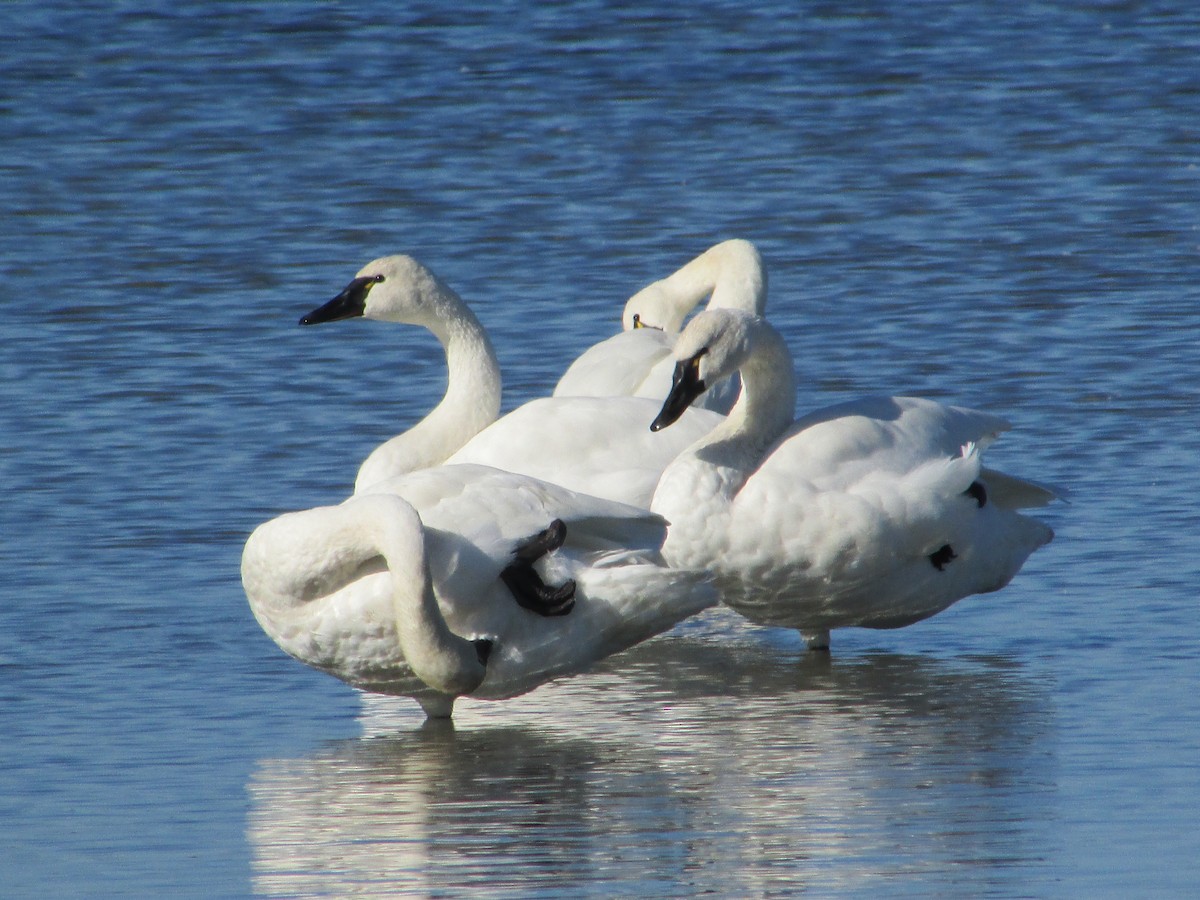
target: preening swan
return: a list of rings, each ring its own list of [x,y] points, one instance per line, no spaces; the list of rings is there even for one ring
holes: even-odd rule
[[[622,316],[624,331],[591,347],[573,362],[554,389],[554,396],[642,396],[662,402],[670,388],[673,369],[672,348],[685,319],[703,298],[711,296],[707,308],[734,308],[762,315],[766,305],[767,275],[760,255],[752,243],[734,238],[711,247],[666,278],[644,287],[628,300]],[[726,414],[736,400],[739,384],[735,376],[705,393],[695,405]]]
[[[368,263],[338,296],[300,320],[303,325],[360,317],[425,326],[434,333],[446,349],[449,378],[445,397],[423,421],[373,451],[359,470],[354,493],[362,493],[387,478],[446,462],[487,465],[556,483],[580,492],[647,508],[662,469],[686,446],[712,428],[721,417],[706,410],[690,410],[673,434],[653,435],[645,429],[658,410],[658,402],[628,397],[584,398],[540,398],[494,422],[500,405],[501,378],[496,354],[480,323],[459,296],[413,258],[397,254]]]
[[[337,297],[300,319],[302,326],[357,317],[423,326],[433,333],[445,349],[448,371],[447,390],[442,400],[420,423],[376,448],[361,465],[356,481],[356,491],[393,476],[439,464],[497,417],[501,401],[501,375],[495,352],[480,322],[458,295],[425,266],[407,255],[393,255],[369,262]]]
[[[739,369],[743,380],[742,395],[724,423],[686,451],[664,471],[650,508],[672,522],[662,554],[674,566],[711,569],[723,601],[757,623],[799,628],[812,646],[826,646],[829,629],[847,626],[900,627],[933,615],[968,595],[996,590],[1007,584],[1034,550],[1052,540],[1051,528],[1016,511],[1020,507],[1049,503],[1056,495],[1037,485],[981,468],[981,452],[1009,425],[993,415],[912,398],[874,398],[837,405],[793,421],[796,388],[791,357],[780,334],[761,318],[737,310],[704,311],[687,325],[676,344],[674,386],[652,428],[665,428],[706,388]]]
[[[665,567],[658,552],[667,530],[664,520],[648,511],[576,494],[554,485],[484,467],[450,466],[422,470],[384,482],[342,504],[285,514],[258,527],[246,542],[241,574],[252,611],[268,635],[291,656],[365,690],[415,697],[430,716],[449,716],[456,696],[501,699],[523,693],[555,677],[579,672],[594,662],[659,633],[717,601],[705,575]],[[570,585],[574,603],[555,609],[552,596],[517,602],[531,588]],[[546,601],[546,616],[522,607]]]

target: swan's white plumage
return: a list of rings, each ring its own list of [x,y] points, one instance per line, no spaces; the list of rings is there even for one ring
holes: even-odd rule
[[[661,404],[653,400],[630,397],[550,397],[530,401],[487,427],[447,460],[447,464],[472,464],[487,465],[562,485],[575,491],[641,507],[648,507],[663,469],[685,448],[724,420],[720,414],[704,409],[690,409],[676,425],[680,432],[651,433],[649,427]]]
[[[695,363],[699,377],[709,384],[740,368],[744,393],[725,422],[679,457],[663,474],[651,507],[672,522],[663,554],[673,566],[711,568],[723,600],[755,622],[794,627],[819,637],[831,628],[847,626],[896,627],[933,615],[967,595],[1000,589],[1014,576],[1030,553],[1052,539],[1047,525],[1014,511],[1017,504],[1046,502],[1053,494],[1041,487],[1004,475],[991,484],[979,461],[982,451],[1008,424],[994,415],[913,398],[870,398],[823,409],[793,422],[795,385],[790,356],[779,334],[760,317],[722,309],[701,313],[682,332],[674,356],[685,361],[704,351]],[[993,494],[982,506],[968,490],[978,480]],[[955,555],[939,570],[930,557],[948,544]]]
[[[340,295],[301,321],[321,322],[356,316],[397,323],[420,325],[433,332],[447,352],[448,384],[444,398],[421,422],[375,449],[359,469],[354,492],[364,493],[386,479],[447,462],[486,465],[560,484],[574,491],[647,507],[662,469],[685,447],[719,422],[719,416],[706,410],[690,410],[674,434],[651,435],[646,428],[658,410],[655,402],[624,397],[564,397],[535,399],[498,420],[502,380],[496,354],[481,324],[458,295],[418,261],[402,254],[368,262]],[[651,328],[629,334],[661,334]]]
[[[768,279],[760,254],[751,242],[734,238],[711,247],[666,278],[646,286],[628,300],[622,315],[624,331],[589,348],[573,362],[556,385],[553,396],[640,396],[662,401],[670,389],[673,369],[672,346],[687,316],[705,297],[710,297],[707,309],[734,308],[761,315],[765,309]],[[714,388],[697,401],[697,406],[726,414],[736,400],[739,385],[735,377]]]
[[[715,595],[702,574],[664,567],[659,552],[666,526],[661,518],[644,510],[574,493],[559,486],[485,467],[453,466],[427,469],[385,481],[337,506],[286,514],[254,531],[243,554],[243,581],[254,613],[267,632],[289,655],[364,689],[416,697],[431,714],[448,714],[455,693],[497,700],[523,693],[556,676],[579,672],[592,663],[658,633],[715,602]],[[346,520],[354,521],[366,536],[404,516],[388,509],[387,503],[399,504],[421,515],[412,540],[423,549],[437,614],[455,640],[467,644],[478,638],[495,641],[480,683],[448,693],[444,684],[430,684],[413,665],[403,641],[405,620],[395,612],[396,558],[384,558],[368,539],[346,539]],[[517,543],[542,530],[556,517],[567,523],[566,544],[538,565],[547,584],[576,580],[576,605],[567,616],[545,618],[520,607],[499,577]],[[418,638],[408,635],[408,646],[422,649]]]

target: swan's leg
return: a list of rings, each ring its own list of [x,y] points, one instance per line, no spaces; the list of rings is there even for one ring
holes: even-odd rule
[[[452,718],[453,709],[456,697],[450,695],[429,693],[415,698],[425,713],[428,719],[436,719],[443,720]]]
[[[820,651],[828,651],[830,647],[830,636],[829,629],[816,629],[814,630],[801,630],[801,636],[809,650]]]
[[[559,616],[568,614],[574,606],[575,582],[571,579],[555,589],[545,584],[533,567],[533,563],[562,546],[566,536],[566,525],[559,519],[555,519],[545,530],[518,544],[514,552],[514,560],[501,573],[502,579],[519,604],[523,607],[544,616]]]

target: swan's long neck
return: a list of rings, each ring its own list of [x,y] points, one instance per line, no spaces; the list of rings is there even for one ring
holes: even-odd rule
[[[749,242],[742,240],[731,240],[715,245],[660,282],[672,302],[680,326],[690,312],[706,297],[711,296],[707,308],[732,308],[761,315],[765,308],[767,287],[766,272],[757,249]]]
[[[466,693],[478,687],[487,672],[474,644],[450,631],[435,597],[424,550],[424,530],[420,518],[410,505],[395,495],[380,495],[360,500],[383,501],[374,522],[379,549],[393,578],[393,609],[401,648],[414,673],[433,689],[449,695]]]
[[[321,668],[337,670],[336,650],[315,639],[311,607],[324,601],[351,603],[345,594],[338,593],[361,578],[378,571],[381,558],[391,578],[392,612],[401,651],[414,674],[434,690],[453,695],[469,692],[481,683],[486,672],[473,643],[450,632],[432,589],[424,551],[424,532],[418,515],[412,507],[396,495],[382,494],[352,498],[341,505],[285,514],[258,527],[247,542],[242,560],[242,579],[252,610],[269,635],[292,655]]]
[[[722,470],[721,479],[725,490],[734,494],[757,468],[768,449],[791,424],[795,417],[796,384],[790,352],[780,334],[768,326],[754,331],[752,351],[739,367],[742,383],[741,394],[728,416],[707,435],[682,454],[706,466]]]
[[[760,255],[752,244],[743,240],[730,240],[713,247],[704,255],[713,254],[712,267],[717,271],[712,286],[712,294],[706,308],[713,309],[721,308],[738,309],[761,316],[765,310],[767,291],[767,274]]]
[[[448,372],[447,389],[441,402],[423,419],[407,431],[376,448],[359,469],[354,493],[360,493],[375,483],[390,477],[440,464],[497,418],[501,403],[502,379],[495,351],[479,320],[452,290],[443,286],[434,297],[429,313],[411,321],[427,328],[438,338],[445,352]]]

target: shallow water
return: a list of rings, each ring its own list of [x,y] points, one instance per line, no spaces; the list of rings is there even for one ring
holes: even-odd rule
[[[485,887],[495,896],[776,896],[808,891],[957,896],[1184,894],[1200,888],[1197,509],[1200,205],[1200,21],[1187,3],[1042,5],[998,15],[993,6],[721,4],[577,5],[547,11],[506,3],[476,14],[427,5],[201,4],[7,4],[0,13],[0,267],[4,288],[0,372],[1,567],[0,653],[0,880],[12,896],[458,895]],[[796,355],[802,410],[869,392],[914,393],[990,409],[1015,422],[988,462],[1069,489],[1070,501],[1046,512],[1058,535],[1006,589],[899,632],[835,632],[832,658],[805,656],[796,637],[717,612],[577,677],[503,704],[461,703],[454,728],[425,727],[413,703],[371,700],[284,657],[252,621],[238,579],[239,549],[252,526],[280,511],[339,500],[365,453],[430,407],[445,378],[437,345],[427,334],[362,322],[301,331],[295,323],[375,255],[404,251],[421,258],[466,297],[494,337],[506,376],[506,407],[545,392],[578,348],[613,332],[625,297],[718,240],[751,238],[770,264],[770,310]]]

